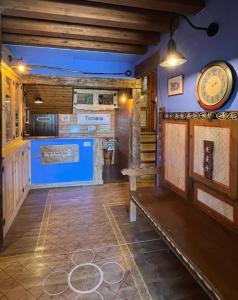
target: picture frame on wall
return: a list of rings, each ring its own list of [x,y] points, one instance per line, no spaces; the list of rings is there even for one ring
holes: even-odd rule
[[[168,96],[182,95],[184,92],[184,75],[179,75],[168,79]]]

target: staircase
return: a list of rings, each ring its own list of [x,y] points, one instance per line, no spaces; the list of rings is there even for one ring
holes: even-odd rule
[[[156,132],[142,132],[141,135],[141,156],[140,154],[141,162],[141,167],[152,167],[156,166]],[[152,181],[156,180],[154,175],[148,175],[146,176],[142,176],[141,179],[143,181],[145,180]]]

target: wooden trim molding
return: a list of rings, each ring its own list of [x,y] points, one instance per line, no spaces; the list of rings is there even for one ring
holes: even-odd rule
[[[206,120],[191,120],[190,134],[191,140],[191,151],[190,155],[191,159],[190,163],[191,175],[194,181],[198,181],[207,185],[214,189],[219,191],[229,196],[233,200],[237,199],[238,195],[237,177],[238,153],[238,125],[236,121],[226,120],[214,120],[210,122]],[[229,154],[228,161],[228,165],[229,179],[225,179],[229,182],[226,184],[221,182],[214,179],[211,180],[202,175],[197,173],[195,170],[194,162],[195,158],[195,128],[200,128],[220,129],[229,130],[229,140],[227,145],[228,149],[227,150]],[[214,146],[215,150],[213,151],[217,151],[217,143],[220,141],[217,141]],[[226,142],[221,140],[220,143],[224,143]],[[211,133],[211,139],[213,139],[213,135]],[[219,170],[219,173],[223,171],[224,170]],[[216,164],[216,162],[213,163]],[[222,163],[221,166],[222,169]]]
[[[232,229],[238,230],[237,202],[236,204],[230,199],[224,195],[214,190],[203,184],[199,183],[194,183],[194,203],[198,206],[210,216],[214,217],[218,221],[231,228]]]

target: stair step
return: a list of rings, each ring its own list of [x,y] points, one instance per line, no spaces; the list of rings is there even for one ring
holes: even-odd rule
[[[156,135],[152,134],[154,135],[141,135],[141,141],[142,143],[147,142],[156,142]]]
[[[152,132],[141,132],[141,135],[156,135],[156,132],[154,131]]]
[[[146,162],[148,161],[152,162],[156,160],[156,156],[155,152],[151,152],[153,153],[141,153],[141,160],[142,162]]]
[[[150,144],[146,143],[142,143],[144,144],[141,144],[141,152],[148,151],[156,151],[156,143],[148,143]]]
[[[155,162],[141,162],[140,166],[143,168],[148,168],[155,167],[156,166]]]

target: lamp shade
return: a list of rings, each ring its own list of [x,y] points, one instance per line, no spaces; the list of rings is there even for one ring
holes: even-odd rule
[[[34,102],[36,104],[42,104],[43,102],[42,98],[38,96],[38,98],[37,96]]]
[[[162,57],[160,64],[160,66],[167,68],[175,67],[179,65],[181,65],[187,62],[186,58],[176,49],[176,44],[175,42],[172,38],[169,40],[167,53]]]

